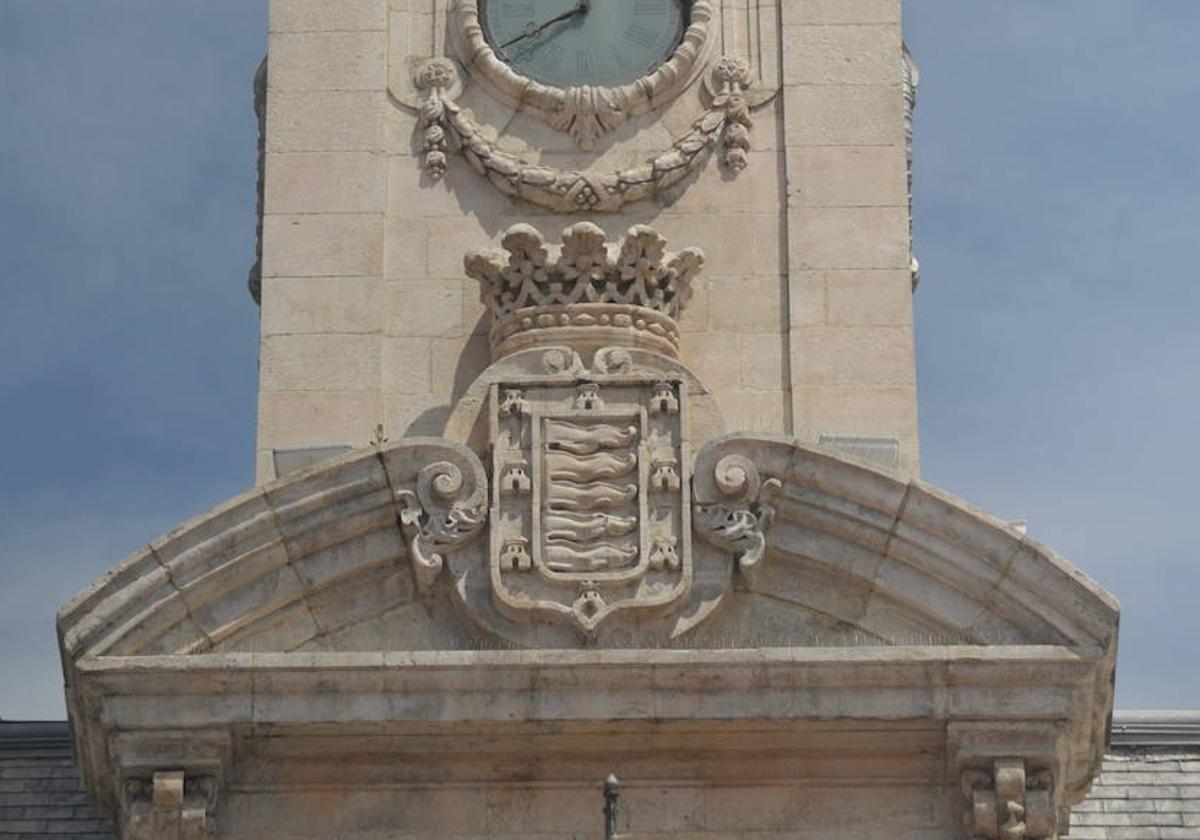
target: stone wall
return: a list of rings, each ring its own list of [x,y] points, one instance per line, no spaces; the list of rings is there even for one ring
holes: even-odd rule
[[[715,393],[731,429],[783,432],[807,438],[897,439],[899,467],[913,473],[917,465],[915,395],[899,0],[844,2],[797,0],[778,6],[722,0],[712,25],[713,52],[752,55],[756,101],[745,170],[735,174],[714,157],[680,185],[611,213],[560,214],[505,196],[454,152],[440,180],[423,170],[421,132],[410,76],[418,58],[455,53],[448,42],[444,3],[419,0],[272,0],[268,87],[258,462],[261,481],[275,477],[273,450],[366,445],[380,428],[388,438],[439,433],[455,401],[488,363],[487,325],[476,284],[463,275],[463,253],[489,245],[514,222],[528,222],[554,242],[567,224],[587,217],[616,239],[632,224],[651,222],[676,247],[701,246],[708,258],[703,282],[683,321],[682,358]],[[703,84],[696,82],[674,99],[620,126],[588,153],[537,117],[514,109],[469,80],[457,101],[502,149],[544,166],[592,171],[632,166],[669,148],[704,110]]]

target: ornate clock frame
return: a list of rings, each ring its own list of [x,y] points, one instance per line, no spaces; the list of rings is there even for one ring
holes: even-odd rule
[[[513,107],[537,116],[558,130],[568,133],[582,149],[592,149],[598,139],[626,121],[676,97],[692,84],[706,65],[713,40],[711,36],[714,0],[690,0],[689,22],[682,39],[670,57],[651,72],[628,84],[617,86],[580,85],[565,88],[549,85],[520,74],[499,57],[487,39],[480,19],[479,0],[454,0],[449,29],[453,45],[468,73],[494,96]]]

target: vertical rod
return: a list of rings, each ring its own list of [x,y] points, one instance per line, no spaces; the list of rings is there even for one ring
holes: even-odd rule
[[[604,793],[605,803],[604,807],[605,827],[605,840],[617,840],[617,810],[619,795],[619,779],[611,772],[604,781]]]

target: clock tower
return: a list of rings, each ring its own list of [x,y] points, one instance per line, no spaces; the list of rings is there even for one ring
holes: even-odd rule
[[[258,83],[263,124],[263,241],[250,286],[262,304],[257,486],[151,542],[62,608],[58,620],[72,730],[85,782],[123,840],[460,838],[769,838],[1054,840],[1098,771],[1111,712],[1119,611],[1113,598],[1024,532],[918,480],[912,333],[907,141],[915,78],[901,41],[897,0],[271,0],[269,57]]]
[[[494,358],[487,309],[462,263],[469,252],[496,246],[513,224],[529,225],[552,245],[576,222],[594,223],[614,243],[636,224],[650,226],[674,248],[702,248],[706,263],[678,320],[678,356],[711,392],[728,428],[791,435],[912,476],[918,469],[906,132],[914,77],[901,43],[900,2],[678,0],[271,0],[269,61],[259,92],[264,119],[262,253],[252,283],[262,299],[257,471],[261,482],[372,440],[442,434],[455,403]]]

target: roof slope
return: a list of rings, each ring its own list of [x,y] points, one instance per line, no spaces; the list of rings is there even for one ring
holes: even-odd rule
[[[108,821],[98,818],[91,797],[85,792],[71,753],[66,723],[20,723],[0,722],[0,838],[11,840],[113,840],[113,831]]]

